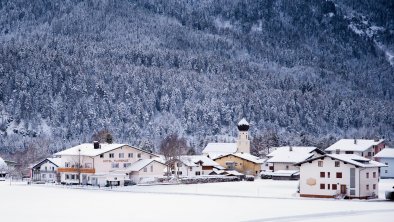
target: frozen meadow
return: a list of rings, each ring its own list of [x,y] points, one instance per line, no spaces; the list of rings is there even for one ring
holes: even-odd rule
[[[60,221],[160,221],[299,221],[364,221],[379,220],[380,222],[391,221],[394,216],[394,202],[383,201],[384,191],[392,189],[394,180],[381,180],[380,187],[379,200],[342,200],[299,198],[296,193],[298,181],[285,181],[257,180],[253,182],[236,182],[203,184],[179,185],[139,186],[95,189],[97,188],[64,187],[57,185],[28,185],[21,183],[0,182],[0,221]]]

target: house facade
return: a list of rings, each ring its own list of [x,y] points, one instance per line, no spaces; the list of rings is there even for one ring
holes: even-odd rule
[[[106,182],[116,181],[113,183],[117,184],[119,182],[115,182],[121,177],[126,175],[118,175],[111,172],[121,169],[124,169],[130,166],[135,162],[142,159],[149,159],[156,158],[159,156],[125,144],[100,144],[97,142],[92,143],[87,143],[76,146],[54,154],[54,156],[61,158],[60,166],[58,168],[58,172],[60,176],[60,182],[67,184],[84,184],[105,185]]]
[[[46,159],[41,161],[35,164],[31,167],[31,178],[32,182],[60,182],[60,176],[57,172],[57,170],[59,166],[61,161],[60,158],[48,158]]]
[[[0,156],[0,181],[5,181],[6,178],[8,174],[8,168],[6,163]]]
[[[262,168],[262,164],[264,163],[265,159],[261,159],[257,157],[247,153],[235,153],[233,154],[228,154],[223,156],[217,157],[217,158],[213,160],[216,162],[227,170],[235,170],[246,175],[252,175],[256,176],[260,173]]]
[[[386,167],[381,169],[381,170],[380,174],[381,178],[394,178],[394,148],[387,148],[387,147],[381,151],[374,156],[376,161],[386,165]]]
[[[328,154],[355,154],[369,159],[373,159],[374,155],[381,151],[385,148],[385,143],[383,139],[368,140],[366,139],[341,139],[329,147],[325,150]]]
[[[385,165],[354,154],[328,154],[304,161],[297,164],[300,168],[300,197],[332,198],[337,197],[348,198],[357,198],[361,199],[376,198],[378,194],[379,174],[379,168]]]

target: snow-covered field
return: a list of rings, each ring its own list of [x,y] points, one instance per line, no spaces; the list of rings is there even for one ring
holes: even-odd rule
[[[298,181],[284,181],[258,180],[253,182],[241,182],[183,185],[138,186],[109,189],[76,189],[53,185],[28,185],[17,183],[0,182],[0,221],[96,221],[219,221],[358,221],[391,221],[394,216],[394,202],[383,201],[337,200],[299,198],[295,193]],[[380,194],[382,198],[385,191],[394,186],[394,180],[381,180],[380,186],[381,190]]]

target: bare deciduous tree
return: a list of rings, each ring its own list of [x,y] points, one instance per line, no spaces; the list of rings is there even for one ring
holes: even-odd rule
[[[166,162],[167,168],[167,174],[169,177],[170,173],[170,168],[179,160],[181,155],[185,155],[187,152],[189,148],[188,148],[186,140],[184,138],[180,138],[177,134],[172,134],[167,136],[167,137],[163,139],[160,145],[160,152],[164,157]]]

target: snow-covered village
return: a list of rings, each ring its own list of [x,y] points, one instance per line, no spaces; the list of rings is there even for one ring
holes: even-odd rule
[[[173,221],[310,221],[392,222],[394,217],[394,0],[88,0],[0,0],[0,222]]]

